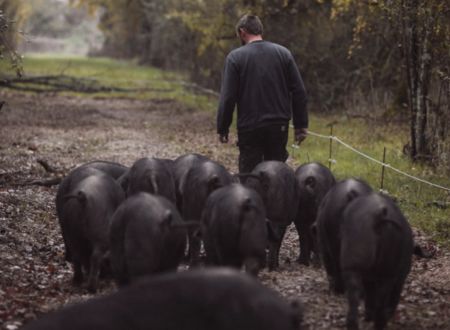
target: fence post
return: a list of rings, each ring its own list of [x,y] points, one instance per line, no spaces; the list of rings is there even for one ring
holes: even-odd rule
[[[330,128],[330,135],[329,152],[329,168],[331,171],[332,159],[332,149],[333,133],[333,125],[331,125]]]
[[[380,191],[383,191],[384,185],[385,166],[384,164],[386,164],[386,147],[384,147],[383,155],[383,159],[382,162],[383,162],[381,174]]]

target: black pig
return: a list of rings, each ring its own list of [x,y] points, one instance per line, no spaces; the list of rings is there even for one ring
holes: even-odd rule
[[[186,175],[183,186],[183,190],[182,194],[183,198],[183,210],[182,214],[185,221],[192,222],[197,222],[200,224],[202,212],[208,197],[213,191],[229,184],[232,182],[232,177],[225,167],[213,161],[203,161],[190,169]],[[195,233],[196,230],[188,230],[189,242],[189,257],[191,265],[197,265],[201,242]]]
[[[311,226],[316,219],[319,205],[327,192],[336,183],[334,176],[328,168],[319,163],[312,162],[301,165],[296,169],[295,174],[299,188],[299,204],[296,218],[294,222],[299,236],[300,246],[300,252],[298,262],[305,265],[309,265],[312,251],[317,258],[317,251],[311,231]]]
[[[191,153],[180,156],[176,158],[173,164],[173,174],[175,183],[177,206],[178,209],[181,213],[183,210],[183,205],[182,207],[183,199],[183,188],[186,176],[190,169],[205,161],[209,160],[208,158],[199,154]]]
[[[158,158],[141,158],[134,163],[128,172],[127,185],[127,196],[130,196],[139,192],[146,192],[163,196],[172,202],[176,204],[175,185],[171,168],[167,166],[166,161]]]
[[[109,175],[115,179],[119,179],[118,178],[125,173],[128,169],[129,168],[119,163],[108,161],[96,160],[81,165],[78,168],[88,167],[97,169]]]
[[[84,329],[107,330],[146,330],[150,329],[179,330],[228,330],[233,329],[244,330],[300,330],[302,312],[298,303],[289,303],[276,292],[266,287],[247,275],[224,268],[187,271],[160,275],[143,280],[108,296],[92,299],[48,314],[37,320],[26,325],[22,330],[77,330]]]
[[[256,276],[261,268],[265,267],[266,259],[267,233],[265,210],[263,201],[257,192],[240,184],[232,184],[214,191],[208,198],[202,217],[202,236],[204,241],[207,263],[214,265],[231,266],[241,268],[243,264],[247,272]]]
[[[408,222],[394,202],[389,197],[376,193],[355,198],[344,211],[341,227],[341,236],[340,265],[346,289],[349,306],[347,317],[347,329],[358,329],[358,308],[360,297],[364,297],[365,305],[365,316],[367,321],[374,321],[376,330],[384,329],[388,321],[394,314],[399,301],[404,282],[411,268],[411,262],[414,246],[411,229]]]
[[[124,194],[121,188],[112,177],[92,168],[88,168],[78,173],[84,173],[88,172],[90,174],[74,184],[70,192],[61,197],[64,201],[61,211],[61,215],[60,222],[64,239],[71,254],[71,261],[74,267],[74,284],[78,285],[82,283],[83,279],[83,268],[88,274],[88,290],[95,293],[101,265],[107,258],[109,251],[109,247],[108,232],[111,218],[115,210],[124,198]]]
[[[176,270],[183,257],[186,244],[186,229],[177,225],[184,224],[174,204],[163,197],[141,192],[130,197],[122,203],[113,216],[110,231],[111,265],[117,281],[119,285],[124,285],[144,275],[171,270]]]
[[[350,178],[338,182],[330,189],[323,199],[319,207],[316,221],[313,225],[313,230],[316,234],[317,238],[319,252],[327,274],[331,290],[337,293],[344,293],[344,288],[340,268],[340,229],[342,222],[342,215],[347,205],[354,199],[359,196],[366,195],[372,191],[371,187],[361,180]]]
[[[275,270],[279,265],[278,257],[281,245],[287,226],[291,224],[296,215],[298,207],[298,189],[294,172],[287,164],[279,161],[264,161],[256,166],[250,174],[244,174],[240,176],[245,185],[256,190],[262,197],[265,207],[268,220],[269,246],[269,253],[268,262],[269,270]]]
[[[128,169],[127,167],[115,162],[103,161],[97,160],[83,164],[71,171],[61,182],[58,187],[55,203],[56,203],[56,210],[64,241],[65,249],[65,258],[68,262],[72,262],[71,253],[65,240],[67,233],[64,233],[65,227],[60,224],[64,221],[63,218],[62,209],[65,202],[64,196],[70,192],[76,184],[88,176],[97,173],[99,171],[110,176],[115,179],[119,179]]]

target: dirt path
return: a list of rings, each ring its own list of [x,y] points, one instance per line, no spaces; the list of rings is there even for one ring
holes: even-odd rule
[[[81,163],[96,159],[110,160],[130,165],[139,157],[150,156],[173,158],[188,152],[199,152],[222,163],[232,171],[236,171],[237,150],[233,145],[221,146],[216,142],[213,113],[198,112],[184,107],[169,100],[141,101],[129,100],[87,99],[49,95],[43,96],[33,96],[0,92],[0,97],[9,103],[0,113],[0,328],[12,330],[42,313],[57,308],[66,303],[91,298],[83,290],[72,288],[70,281],[72,273],[70,266],[64,262],[62,241],[55,213],[54,202],[57,187],[18,186],[17,184],[33,178],[51,177],[36,160],[43,159],[56,168],[67,170]],[[419,242],[437,250],[435,258],[428,260],[414,260],[413,269],[409,277],[395,319],[389,323],[389,329],[450,329],[450,253],[438,249],[428,240],[417,233]],[[327,281],[322,269],[298,266],[295,262],[298,251],[298,239],[294,229],[290,228],[282,247],[280,271],[271,273],[264,271],[261,275],[262,282],[290,298],[299,298],[304,303],[305,315],[304,322],[308,329],[341,329],[345,327],[346,302],[344,298],[329,294]],[[111,283],[102,283],[100,295],[115,290]],[[361,321],[362,329],[372,329],[366,324]]]

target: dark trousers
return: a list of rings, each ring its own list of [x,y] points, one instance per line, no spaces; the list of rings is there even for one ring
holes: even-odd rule
[[[260,128],[250,131],[238,132],[238,145],[240,153],[239,156],[239,173],[246,173],[251,172],[256,165],[262,161],[271,160],[286,161],[289,155],[286,149],[288,138],[288,124],[277,124]]]

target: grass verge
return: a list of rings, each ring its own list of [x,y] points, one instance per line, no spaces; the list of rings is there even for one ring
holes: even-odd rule
[[[330,136],[330,125],[333,124],[333,134],[351,146],[373,158],[382,161],[384,148],[386,148],[386,158],[385,162],[395,168],[414,176],[445,187],[450,188],[450,178],[444,173],[422,164],[412,162],[403,152],[403,147],[408,141],[408,123],[400,123],[370,122],[359,119],[354,119],[341,115],[331,115],[325,116],[312,114],[310,130],[320,134]],[[409,178],[390,169],[385,167],[383,186],[383,190],[396,199],[400,207],[412,225],[421,229],[431,236],[442,246],[450,247],[450,196],[449,192]],[[331,169],[338,179],[357,177],[365,180],[376,190],[381,190],[382,166],[358,154],[333,140],[331,150]],[[330,140],[309,135],[299,149],[292,148],[289,150],[298,164],[310,161],[317,161],[329,166],[330,152]]]
[[[194,93],[186,88],[186,77],[178,73],[160,70],[128,61],[121,61],[105,58],[91,58],[80,56],[31,55],[25,55],[23,62],[25,77],[56,75],[64,75],[77,78],[92,79],[102,86],[130,89],[136,90],[131,92],[107,92],[91,94],[93,98],[122,98],[145,99],[169,99],[181,102],[194,109],[209,109],[214,106],[215,99],[206,93]],[[14,76],[14,71],[7,61],[0,61],[0,79]],[[63,92],[69,95],[83,95],[82,93],[72,92]]]

